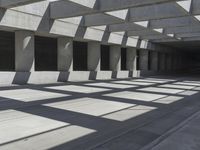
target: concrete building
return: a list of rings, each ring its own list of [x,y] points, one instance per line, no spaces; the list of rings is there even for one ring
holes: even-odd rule
[[[49,83],[60,81],[76,81],[119,78],[138,77],[142,75],[147,75],[174,71],[183,69],[188,66],[189,58],[183,60],[184,56],[190,51],[185,51],[198,45],[199,35],[200,37],[199,18],[200,13],[199,4],[199,0],[156,0],[146,1],[125,0],[121,1],[109,0],[105,1],[101,0],[30,0],[0,0],[0,8],[1,14],[0,27],[0,84]]]
[[[200,150],[200,109],[200,78],[199,74],[200,62],[200,0],[0,0],[0,150],[45,150],[49,149],[60,150]]]

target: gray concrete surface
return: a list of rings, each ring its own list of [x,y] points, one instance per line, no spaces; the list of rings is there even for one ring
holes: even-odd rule
[[[199,141],[199,110],[200,104],[199,100],[200,78],[187,77],[154,76],[156,77],[116,80],[98,81],[76,82],[63,83],[39,85],[32,85],[0,87],[0,150],[7,150],[13,149],[18,150],[42,150],[46,149],[65,150],[137,150],[146,148],[158,150],[162,149],[183,150],[197,150],[200,148]]]
[[[35,62],[34,64],[35,59],[34,52],[34,34],[33,32],[23,31],[17,31],[15,34],[15,66],[15,70],[19,72],[30,72],[34,71],[35,67],[34,68]]]

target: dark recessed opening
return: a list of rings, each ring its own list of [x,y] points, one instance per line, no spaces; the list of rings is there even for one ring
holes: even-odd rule
[[[57,71],[57,40],[56,38],[42,37],[36,36],[35,39],[35,70],[38,71]]]
[[[0,71],[15,71],[15,33],[11,32],[0,31]]]
[[[151,65],[152,62],[151,61],[153,57],[153,52],[149,51],[148,52],[148,70],[152,70],[151,66],[152,64]]]
[[[161,59],[160,61],[161,57],[160,59],[161,55],[158,51],[158,62],[157,60],[158,64],[158,71],[162,70],[161,69],[160,65],[161,61]]]
[[[101,45],[101,70],[106,71],[110,70],[110,47],[106,45]]]
[[[136,70],[140,70],[140,53],[138,49],[136,52],[136,59],[137,57],[136,61],[137,59],[136,64]]]
[[[87,61],[88,53],[87,48],[88,50],[88,46],[86,42],[73,42],[73,67],[74,71],[87,71],[88,69]]]
[[[127,49],[126,48],[122,48],[121,51],[121,70],[127,70],[127,64],[126,66],[127,62]]]

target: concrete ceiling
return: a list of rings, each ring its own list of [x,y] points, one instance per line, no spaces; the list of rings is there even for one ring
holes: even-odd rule
[[[195,45],[199,46],[198,42],[200,39],[200,0],[47,0],[51,1],[50,6],[50,18],[54,20],[72,18],[76,17],[83,16],[80,26],[90,27],[101,26],[106,26],[106,30],[109,32],[124,32],[126,36],[131,37],[136,36],[143,40],[147,40],[156,43],[161,43],[165,44],[179,47],[185,43],[192,46],[195,42]],[[5,8],[9,8],[22,5],[25,5],[43,0],[0,0],[0,6]]]

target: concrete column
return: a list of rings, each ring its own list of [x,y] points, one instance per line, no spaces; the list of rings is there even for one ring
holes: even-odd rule
[[[16,31],[15,34],[15,68],[17,72],[29,72],[34,71],[34,34],[33,32],[25,31]]]
[[[130,71],[135,71],[136,70],[137,56],[136,57],[137,53],[136,55],[137,50],[134,48],[127,48],[127,69]]]
[[[151,59],[150,61],[151,63],[150,62],[151,66],[150,67],[152,71],[158,71],[158,52],[154,51],[151,51],[151,55],[150,59]]]
[[[168,70],[172,70],[172,58],[171,54],[167,54],[166,57],[166,69]]]
[[[121,47],[116,45],[112,46],[110,46],[110,69],[113,71],[119,71],[121,67]]]
[[[100,43],[96,42],[89,42],[88,45],[88,70],[91,71],[100,71],[100,61],[101,51],[101,47]]]
[[[58,71],[72,71],[73,69],[73,40],[71,38],[61,37],[59,38],[58,39]]]
[[[166,67],[166,62],[165,64],[166,60],[165,57],[165,53],[159,53],[159,70],[161,71],[165,71]]]
[[[140,71],[141,70],[147,71],[148,69],[148,50],[139,50],[139,52],[140,56],[139,54],[140,59],[139,63],[140,67]]]
[[[175,70],[176,70],[176,55],[174,53],[172,60],[172,69]]]
[[[183,58],[180,54],[180,56],[178,56],[178,69],[182,69],[183,67]]]

